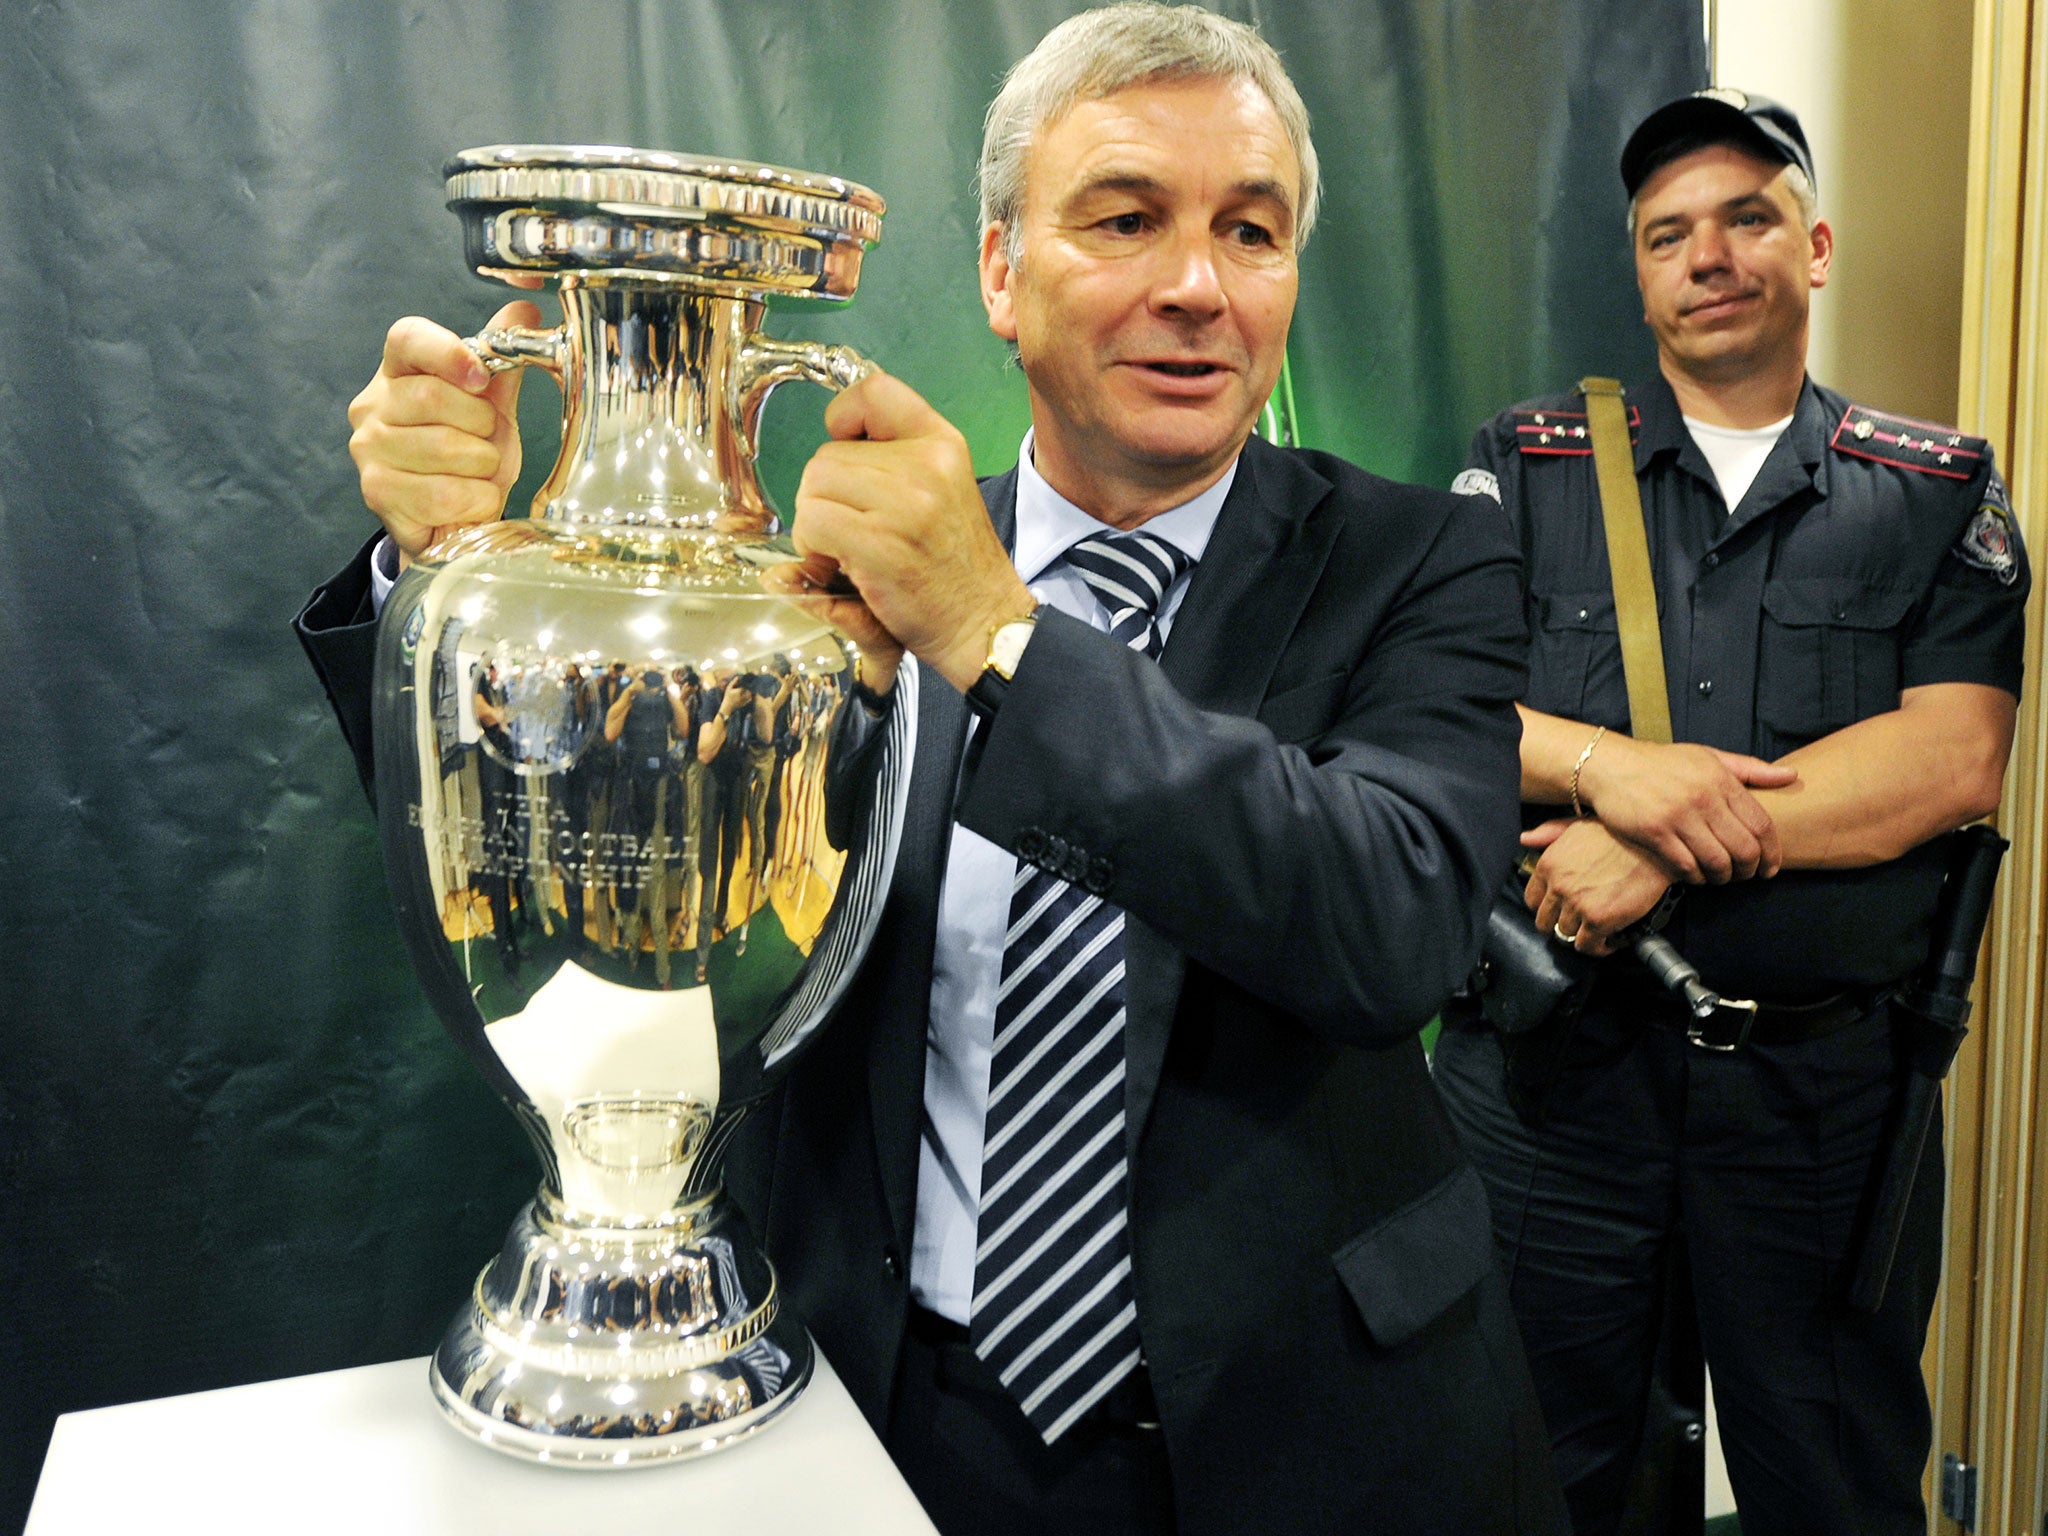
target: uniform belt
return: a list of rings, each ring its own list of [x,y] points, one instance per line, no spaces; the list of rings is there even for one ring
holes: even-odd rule
[[[1653,984],[1638,986],[1627,984],[1596,988],[1589,1005],[1626,1013],[1640,1013],[1657,1025],[1684,1033],[1690,1042],[1705,1049],[1727,1051],[1749,1046],[1787,1046],[1823,1038],[1866,1017],[1891,996],[1892,988],[1849,988],[1812,1002],[1793,1004],[1759,1002],[1753,1018],[1726,1010],[1705,1021],[1694,1018],[1677,995]]]

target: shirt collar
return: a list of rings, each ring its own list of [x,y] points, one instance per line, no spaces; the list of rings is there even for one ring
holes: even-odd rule
[[[1828,492],[1829,412],[1810,376],[1804,379],[1791,424],[1784,431],[1736,509],[1731,509],[1715,543],[1732,539],[1760,517],[1809,487],[1823,498]],[[1659,452],[1675,452],[1677,464],[1708,487],[1719,486],[1700,446],[1685,425],[1675,394],[1659,371],[1629,394],[1641,414],[1634,457],[1637,473],[1643,474]]]
[[[1740,428],[1728,427],[1689,417],[1682,417],[1688,431],[1696,440],[1705,437],[1732,444],[1775,443],[1792,424],[1795,415],[1789,414],[1780,420],[1758,428]]]
[[[1686,426],[1676,396],[1661,372],[1653,372],[1640,386],[1630,389],[1628,399],[1637,408],[1640,418],[1635,447],[1636,472],[1643,473],[1659,452],[1677,453],[1688,468],[1713,484],[1704,457]],[[1811,377],[1804,380],[1791,423],[1782,435],[1791,439],[1791,448],[1801,463],[1812,467],[1825,461],[1828,422]]]
[[[1697,449],[1685,428],[1680,408],[1668,382],[1660,372],[1652,372],[1642,385],[1630,390],[1628,398],[1638,411],[1639,419],[1635,448],[1635,463],[1639,474],[1662,452],[1682,453],[1689,447]]]
[[[1086,537],[1104,532],[1106,525],[1059,494],[1039,474],[1032,459],[1033,435],[1028,430],[1018,453],[1013,560],[1019,575],[1027,584],[1041,577],[1071,546]],[[1235,459],[1215,484],[1191,499],[1144,522],[1143,529],[1175,545],[1194,562],[1201,560],[1239,465]]]

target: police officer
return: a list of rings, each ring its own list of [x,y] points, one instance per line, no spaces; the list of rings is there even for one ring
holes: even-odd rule
[[[1637,277],[1660,368],[1627,392],[1629,429],[1658,605],[1674,745],[1633,739],[1585,402],[1565,394],[1505,411],[1480,430],[1458,489],[1497,498],[1522,544],[1533,651],[1521,752],[1526,847],[1541,854],[1523,895],[1537,925],[1588,956],[1610,956],[1617,935],[1680,891],[1668,934],[1716,990],[1762,1004],[1746,1036],[1725,1017],[1689,1040],[1687,1012],[1627,953],[1598,960],[1582,1007],[1510,1039],[1458,1004],[1436,1055],[1436,1079],[1484,1175],[1557,1459],[1580,1536],[1617,1529],[1641,1432],[1664,1295],[1661,1266],[1681,1232],[1731,1478],[1747,1534],[1924,1532],[1919,1482],[1932,1431],[1919,1365],[1942,1249],[1939,1136],[1931,1137],[1886,1300],[1875,1317],[1854,1316],[1839,1302],[1901,1065],[1886,993],[1922,961],[1941,873],[1939,834],[1994,812],[2013,731],[2028,573],[2004,489],[1984,440],[1858,406],[1805,376],[1810,296],[1828,277],[1833,234],[1815,215],[1813,165],[1800,124],[1782,105],[1718,88],[1665,105],[1634,131],[1622,156]]]

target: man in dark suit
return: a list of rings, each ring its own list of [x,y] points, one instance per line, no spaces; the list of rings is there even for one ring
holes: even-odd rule
[[[735,1195],[762,1227],[790,1298],[944,1531],[1246,1531],[1561,1532],[1564,1516],[1494,1258],[1484,1196],[1433,1093],[1416,1033],[1474,962],[1481,919],[1514,848],[1523,649],[1516,556],[1490,503],[1386,483],[1328,455],[1279,450],[1249,436],[1280,368],[1317,186],[1306,115],[1275,54],[1246,27],[1197,10],[1140,4],[1085,14],[1059,27],[1011,74],[990,114],[982,165],[981,287],[993,330],[1018,350],[1034,421],[1016,469],[977,487],[963,438],[904,383],[879,375],[838,396],[798,496],[787,594],[831,616],[863,646],[863,683],[886,703],[906,652],[922,672],[912,798],[883,926],[833,1025],[787,1083],[774,1144],[735,1159]],[[352,410],[366,496],[399,546],[417,551],[447,526],[495,517],[517,463],[508,384],[486,380],[449,333],[414,319],[394,326],[383,369]],[[302,630],[362,618],[362,566],[309,607]],[[348,720],[349,646],[347,623],[308,637]],[[835,567],[861,596],[826,591]]]

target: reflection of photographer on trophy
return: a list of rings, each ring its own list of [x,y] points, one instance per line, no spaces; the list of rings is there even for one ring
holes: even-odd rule
[[[599,707],[597,685],[577,662],[564,663],[560,676],[563,694],[561,731],[565,749],[573,761],[562,777],[551,817],[549,851],[555,874],[561,884],[569,933],[579,949],[586,941],[586,888],[594,883],[591,840],[593,799],[612,758],[611,746],[603,737],[604,713]]]
[[[657,975],[665,986],[669,981],[670,897],[674,884],[677,828],[682,819],[674,794],[673,747],[691,731],[688,707],[682,688],[667,681],[658,667],[650,663],[620,692],[605,716],[603,735],[618,751],[613,779],[610,829],[619,855],[616,902],[618,940],[631,964],[636,964],[645,936],[652,935]]]
[[[471,705],[481,734],[482,748],[476,756],[482,814],[481,867],[474,874],[474,884],[490,914],[494,944],[507,975],[516,974],[521,958],[513,923],[511,870],[518,857],[518,781],[512,770],[514,745],[507,727],[508,695],[495,662],[477,665]]]
[[[683,724],[679,738],[671,749],[672,769],[681,779],[684,884],[686,889],[696,868],[702,833],[701,765],[696,758],[697,739],[701,724],[699,710],[704,690],[700,676],[694,667],[684,664],[671,668],[670,687],[681,708]]]
[[[763,833],[760,842],[761,853],[757,862],[765,882],[779,872],[780,836],[790,764],[800,745],[798,718],[800,703],[797,678],[788,655],[777,651],[770,659],[769,672],[778,684],[770,705],[770,725],[767,738],[773,755],[771,773],[765,789]]]
[[[785,834],[785,869],[794,869],[799,879],[794,898],[803,901],[810,872],[805,862],[805,850],[811,847],[816,823],[823,812],[824,769],[828,758],[827,743],[836,708],[842,697],[842,674],[809,675],[802,679],[797,705],[799,748],[788,796],[789,821]]]
[[[738,951],[743,953],[748,922],[766,899],[778,819],[774,801],[782,762],[780,744],[785,712],[794,682],[786,657],[775,656],[768,671],[749,674],[747,681],[754,694],[746,752],[745,816],[747,840],[747,884],[742,900],[742,926]]]
[[[732,884],[736,870],[741,874],[743,893],[736,953],[744,955],[759,877],[761,843],[759,810],[773,756],[762,725],[763,688],[770,685],[758,674],[720,668],[718,706],[699,732],[697,756],[707,766],[704,842],[699,861],[705,891],[716,893],[698,912],[697,947],[701,980],[709,948],[730,926]],[[747,856],[746,869],[737,870],[743,842]]]

